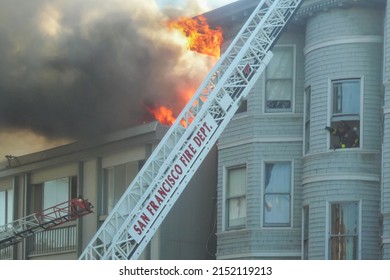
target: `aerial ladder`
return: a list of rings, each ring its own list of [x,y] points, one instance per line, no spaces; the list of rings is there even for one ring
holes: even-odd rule
[[[236,37],[216,64],[153,152],[140,171],[86,247],[79,259],[89,260],[110,259],[116,260],[133,259],[138,259],[160,225],[188,183],[235,113],[241,103],[247,96],[253,85],[258,79],[273,56],[270,50],[275,43],[283,28],[292,17],[303,0],[261,0]]]
[[[80,197],[79,198],[75,198],[53,206],[46,209],[37,211],[34,213],[4,225],[0,226],[0,250],[7,247],[22,241],[26,237],[30,236],[42,231],[58,226],[67,222],[75,220],[91,213],[93,207],[89,201]]]

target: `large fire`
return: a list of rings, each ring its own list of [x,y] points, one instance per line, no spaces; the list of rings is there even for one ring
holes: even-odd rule
[[[168,21],[168,28],[176,29],[180,31],[187,37],[188,47],[191,50],[203,54],[216,57],[220,57],[220,47],[223,41],[223,35],[222,30],[220,27],[213,29],[209,26],[205,17],[203,16],[199,16],[195,18],[191,18],[181,17],[175,20]]]
[[[221,45],[223,41],[223,34],[221,28],[212,29],[208,24],[206,18],[202,16],[194,18],[179,17],[178,19],[170,20],[167,23],[167,27],[172,30],[177,30],[180,34],[186,38],[187,45],[186,47],[189,51],[193,51],[204,55],[219,58]],[[157,106],[153,108],[149,106],[148,110],[154,117],[157,120],[163,124],[168,125],[172,125],[176,119],[172,110],[165,106]],[[187,89],[182,89],[181,98],[180,102],[187,103],[191,98],[194,92],[192,88],[191,90]],[[185,127],[187,124],[182,123]]]

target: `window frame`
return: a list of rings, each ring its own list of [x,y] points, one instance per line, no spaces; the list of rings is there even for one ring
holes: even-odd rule
[[[312,97],[311,86],[307,86],[305,89],[304,94],[304,105],[305,103],[304,112],[304,140],[303,149],[304,155],[306,155],[310,153],[310,147],[311,127],[311,110],[312,104],[311,106]]]
[[[4,207],[4,214],[3,218],[4,220],[4,224],[0,224],[0,226],[3,225],[10,223],[13,219],[14,199],[14,192],[13,188],[9,188],[11,189],[0,189],[0,193],[4,193],[4,206],[0,205],[0,207]],[[1,211],[0,213],[1,215]]]
[[[348,123],[353,122],[358,122],[359,124],[357,135],[359,140],[359,146],[352,149],[361,149],[363,146],[363,138],[361,137],[363,134],[363,115],[364,117],[363,110],[364,82],[364,75],[359,77],[340,78],[334,79],[328,79],[328,90],[329,94],[328,105],[328,121],[327,126],[336,127],[338,121],[343,120]],[[334,114],[334,84],[342,82],[344,81],[346,82],[351,81],[359,81],[360,86],[359,87],[359,112],[356,114],[349,113],[343,114]],[[336,137],[328,133],[327,138],[327,149],[330,150],[332,149],[332,137]],[[339,150],[351,149],[352,148],[336,149]]]
[[[291,81],[292,85],[291,94],[291,107],[288,109],[272,108],[268,108],[267,105],[267,83],[268,81],[277,80],[289,80],[287,79],[279,79],[267,78],[267,68],[264,72],[264,81],[263,88],[264,92],[263,97],[263,113],[268,114],[282,114],[295,113],[295,99],[296,91],[295,93],[296,83],[296,45],[294,44],[282,44],[275,46],[273,52],[275,52],[275,50],[284,48],[288,48],[292,50],[292,66]],[[272,64],[272,58],[271,60],[270,64],[271,62]]]
[[[248,202],[247,201],[248,178],[248,169],[247,164],[242,164],[238,165],[230,166],[226,167],[226,165],[223,170],[224,174],[223,175],[223,206],[222,219],[223,221],[222,226],[222,230],[224,231],[228,231],[242,229],[246,228],[247,226],[248,213],[247,212],[247,203],[245,209],[245,221],[242,225],[230,226],[229,225],[229,205],[228,201],[229,199],[238,198],[245,198],[246,203]],[[230,170],[234,170],[236,169],[245,169],[245,176],[246,180],[245,185],[245,192],[242,196],[228,197],[228,192],[229,172]]]
[[[30,197],[31,204],[30,205],[30,213],[33,213],[38,210],[43,210],[51,207],[56,205],[56,204],[64,202],[69,200],[72,198],[76,197],[79,190],[79,184],[77,175],[73,175],[69,176],[65,176],[48,180],[38,183],[32,183],[32,194]],[[68,183],[67,198],[63,201],[57,201],[55,205],[45,205],[45,183],[55,181],[62,180],[67,178]]]
[[[332,216],[331,215],[331,206],[335,204],[349,204],[356,203],[357,207],[357,214],[356,212],[357,220],[357,224],[358,222],[357,229],[356,260],[360,260],[361,258],[361,250],[362,228],[362,200],[342,200],[340,201],[327,201],[326,206],[326,227],[325,250],[325,259],[326,259],[330,260],[331,240],[332,237],[342,236],[340,235],[332,235],[331,232],[332,224],[331,226],[332,221],[331,220]]]
[[[101,194],[102,198],[101,203],[101,216],[105,216],[109,214],[113,209],[118,202],[141,168],[144,163],[144,160],[136,160],[134,161],[126,162],[110,166],[102,167],[102,185]],[[136,172],[131,173],[132,169],[136,167]],[[110,176],[110,185],[107,186],[108,180]],[[119,179],[119,183],[115,180]],[[106,175],[110,173],[109,177]]]
[[[293,217],[294,185],[294,160],[281,160],[273,161],[263,161],[263,168],[262,193],[262,228],[270,229],[281,228],[279,229],[292,228],[293,226]],[[290,167],[290,193],[266,193],[266,164],[276,164],[278,163],[288,163]],[[265,202],[265,198],[267,194],[278,194],[289,195],[289,222],[287,223],[267,223],[265,220],[265,209],[266,205]]]
[[[309,235],[310,229],[309,225],[310,217],[310,209],[309,205],[303,205],[302,210],[302,260],[308,260],[309,258]],[[306,243],[306,247],[305,245]]]

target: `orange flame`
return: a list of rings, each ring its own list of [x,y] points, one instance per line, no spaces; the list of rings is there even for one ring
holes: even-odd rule
[[[176,118],[173,115],[173,111],[170,109],[164,106],[160,106],[156,108],[150,108],[149,106],[148,110],[154,117],[157,120],[161,123],[167,125],[171,125],[175,122]]]
[[[223,41],[223,33],[221,28],[212,29],[208,24],[206,18],[202,16],[199,16],[195,18],[180,17],[177,19],[168,21],[167,24],[168,28],[179,30],[187,39],[189,50],[202,54],[219,58],[221,45]],[[176,120],[174,111],[167,107],[163,106],[158,106],[153,108],[149,106],[148,110],[154,117],[157,120],[161,123],[167,125],[172,125]],[[177,100],[179,104],[186,104],[191,98],[194,92],[193,88],[182,89],[181,100]],[[183,119],[179,122],[186,128],[192,121],[192,119],[187,121]]]
[[[187,37],[189,49],[196,52],[211,56],[220,57],[220,48],[223,41],[223,33],[221,28],[219,27],[215,29],[210,28],[205,17],[203,16],[199,16],[195,18],[180,17],[175,20],[171,20],[167,23],[169,28],[176,29],[180,31]]]

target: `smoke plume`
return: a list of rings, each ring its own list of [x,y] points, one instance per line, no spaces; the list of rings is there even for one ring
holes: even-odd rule
[[[42,0],[2,0],[0,12],[0,130],[5,131],[28,130],[44,136],[48,139],[58,139],[62,138],[77,139],[128,127],[150,121],[152,117],[145,107],[161,105],[168,106],[178,113],[183,106],[181,95],[183,91],[196,88],[214,61],[210,58],[199,59],[196,54],[189,52],[178,35],[167,29],[164,23],[168,17],[158,10],[154,0],[60,0],[56,1]]]

